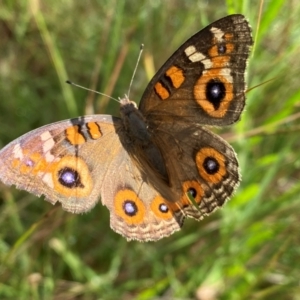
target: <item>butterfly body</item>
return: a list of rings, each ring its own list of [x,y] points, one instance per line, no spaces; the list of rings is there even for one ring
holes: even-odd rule
[[[176,51],[151,80],[142,97],[139,107],[127,98],[121,99],[120,118],[107,115],[91,115],[63,121],[48,125],[32,131],[15,140],[0,151],[0,178],[5,184],[13,185],[38,195],[42,195],[53,204],[60,202],[65,210],[75,213],[82,213],[90,210],[100,200],[110,210],[110,227],[130,240],[154,241],[171,234],[181,228],[186,217],[191,217],[199,220],[224,204],[236,188],[240,180],[236,155],[232,147],[221,138],[207,129],[205,125],[223,126],[233,123],[239,118],[245,103],[245,89],[244,74],[252,40],[249,24],[242,15],[231,15],[215,22],[193,36]]]

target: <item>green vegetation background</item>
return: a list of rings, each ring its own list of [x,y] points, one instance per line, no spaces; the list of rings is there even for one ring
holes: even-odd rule
[[[0,147],[28,131],[43,125],[83,114],[102,113],[118,114],[118,104],[105,98],[65,84],[67,78],[80,84],[117,97],[126,94],[137,58],[140,44],[145,43],[145,50],[132,87],[131,98],[138,102],[150,78],[161,65],[186,39],[209,23],[231,13],[243,13],[251,22],[256,43],[249,64],[247,80],[249,88],[260,85],[247,93],[247,106],[240,122],[219,132],[234,146],[239,158],[243,180],[236,194],[225,207],[202,221],[187,220],[181,231],[156,243],[128,242],[109,228],[109,211],[99,203],[91,212],[83,215],[71,215],[30,194],[0,184],[0,299],[285,299],[300,299],[300,234],[299,230],[300,202],[300,122],[300,5],[298,1],[182,1],[125,1],[121,0],[59,1],[18,0],[1,2],[0,10]]]

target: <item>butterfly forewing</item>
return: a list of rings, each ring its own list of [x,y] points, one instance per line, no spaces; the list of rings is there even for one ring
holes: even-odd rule
[[[187,122],[208,125],[227,125],[236,121],[242,112],[245,102],[245,72],[247,61],[252,43],[251,28],[243,15],[232,15],[219,20],[211,24],[193,36],[182,45],[167,61],[159,70],[150,82],[142,97],[140,104],[141,111],[146,115],[149,122],[154,127],[163,120],[165,122],[171,122],[179,119]]]

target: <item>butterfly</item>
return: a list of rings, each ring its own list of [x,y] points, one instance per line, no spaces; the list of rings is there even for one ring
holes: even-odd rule
[[[185,218],[201,219],[223,205],[236,189],[240,180],[238,161],[233,148],[219,136],[209,130],[204,126],[224,126],[236,122],[242,113],[245,103],[245,72],[248,58],[252,43],[251,30],[249,24],[243,15],[236,14],[225,17],[211,24],[188,39],[163,65],[149,83],[138,106],[126,97],[120,100],[120,118],[109,115],[90,115],[62,121],[45,126],[29,132],[13,141],[0,151],[0,180],[4,183],[30,192],[38,196],[43,195],[52,205],[59,201],[65,210],[74,213],[83,213],[92,209],[100,199],[110,212],[110,225],[113,230],[130,240],[155,241],[170,235],[181,228]]]

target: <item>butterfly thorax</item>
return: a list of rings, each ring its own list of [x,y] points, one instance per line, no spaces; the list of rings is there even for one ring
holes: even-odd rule
[[[139,111],[135,102],[131,101],[127,98],[123,98],[121,101],[120,112],[122,120],[123,120],[124,126],[128,134],[128,136],[131,140],[135,140],[142,145],[146,145],[149,144],[151,136],[148,130],[148,126],[147,125],[146,120],[140,111]]]
[[[144,165],[146,164],[160,176],[165,182],[169,182],[168,174],[166,169],[165,162],[160,150],[157,146],[154,141],[148,125],[145,118],[142,113],[138,108],[135,102],[131,101],[126,97],[120,100],[121,105],[120,110],[121,118],[123,122],[127,135],[127,145],[123,145],[129,150],[129,152],[134,153],[135,159],[137,159],[140,165]]]

